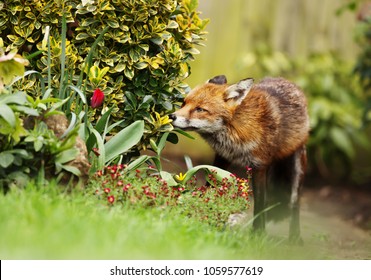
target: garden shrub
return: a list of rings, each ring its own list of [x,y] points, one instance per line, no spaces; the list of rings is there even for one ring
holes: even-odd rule
[[[326,54],[328,55],[313,55],[308,61],[302,62],[297,62],[297,69],[304,69],[296,79],[297,83],[301,86],[308,96],[308,106],[311,123],[311,133],[308,144],[309,151],[308,156],[313,167],[323,175],[328,178],[341,179],[348,177],[351,173],[352,167],[352,162],[355,158],[357,148],[361,147],[365,148],[368,144],[365,132],[361,128],[361,118],[363,107],[363,98],[361,89],[358,83],[357,77],[351,75],[352,68],[350,64],[342,60],[335,55]]]
[[[0,31],[5,43],[10,48],[17,48],[27,55],[32,54],[29,58],[32,68],[46,75],[50,66],[55,89],[59,87],[61,71],[59,57],[65,57],[61,52],[65,50],[66,64],[65,75],[69,76],[71,81],[83,83],[88,100],[97,88],[104,92],[105,100],[102,107],[91,109],[90,119],[94,124],[103,113],[112,107],[110,123],[121,122],[119,127],[124,127],[137,120],[145,120],[145,134],[135,151],[148,147],[150,139],[157,141],[161,134],[172,129],[170,122],[166,115],[174,110],[174,104],[180,102],[187,88],[184,80],[190,73],[189,63],[198,52],[195,48],[204,38],[204,30],[207,20],[201,20],[196,10],[198,4],[198,0],[131,0],[123,1],[119,0],[51,1],[47,0],[37,1],[10,0],[0,2]],[[34,95],[38,94],[36,79],[29,79],[18,86]],[[50,47],[52,56],[49,62],[42,40],[47,26],[50,26]],[[94,50],[91,60],[91,67],[85,63],[91,47],[101,33],[105,34]],[[61,48],[63,31],[67,32],[66,49]],[[67,30],[62,30],[62,15],[65,15],[68,25]],[[84,75],[85,80],[80,79]]]
[[[361,49],[361,51],[358,57],[354,70],[355,73],[359,75],[361,84],[366,100],[365,108],[363,116],[363,122],[368,125],[371,121],[371,42],[371,12],[370,3],[366,2],[359,12],[358,17],[359,22],[356,31],[356,35],[357,41]]]

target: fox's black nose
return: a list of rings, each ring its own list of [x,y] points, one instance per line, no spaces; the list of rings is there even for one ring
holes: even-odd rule
[[[171,120],[175,121],[177,117],[176,116],[175,114],[170,114],[169,117]]]

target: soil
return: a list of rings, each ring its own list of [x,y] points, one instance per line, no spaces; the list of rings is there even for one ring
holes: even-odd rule
[[[337,188],[330,186],[324,186],[319,188],[308,188],[303,192],[301,214],[301,230],[306,250],[316,251],[318,259],[371,259],[371,192],[366,190],[358,189],[347,187]],[[288,232],[288,224],[283,221],[278,223],[269,223],[267,227],[268,233],[272,236],[287,236]]]

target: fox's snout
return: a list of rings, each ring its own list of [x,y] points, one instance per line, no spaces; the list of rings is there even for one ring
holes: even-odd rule
[[[177,118],[177,116],[173,113],[169,115],[169,118],[173,121],[175,121]]]

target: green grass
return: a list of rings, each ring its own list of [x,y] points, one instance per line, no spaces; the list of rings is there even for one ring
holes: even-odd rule
[[[0,259],[7,259],[290,259],[317,258],[321,257],[306,249],[287,245],[283,240],[264,237],[253,237],[248,229],[230,230],[220,231],[204,223],[180,215],[175,211],[156,208],[142,209],[126,209],[122,207],[108,207],[92,195],[79,191],[68,194],[63,192],[52,184],[47,188],[38,188],[30,184],[25,190],[13,190],[5,195],[0,195],[0,227],[1,231],[0,248]]]

